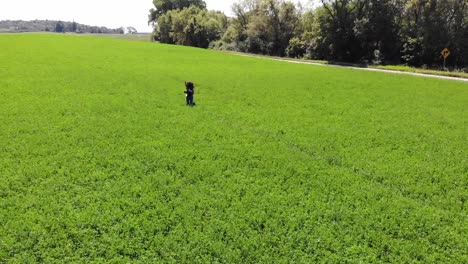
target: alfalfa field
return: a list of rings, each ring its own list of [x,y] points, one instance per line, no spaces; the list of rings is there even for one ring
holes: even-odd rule
[[[382,263],[468,263],[468,239],[467,201],[468,197],[468,84],[462,82],[321,66],[301,65],[192,48],[94,37],[44,34],[2,34],[0,38],[0,263]],[[187,79],[194,82],[196,107],[185,106],[184,83]]]

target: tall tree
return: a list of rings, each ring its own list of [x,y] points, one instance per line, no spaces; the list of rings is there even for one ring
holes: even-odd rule
[[[230,19],[217,17],[206,11],[203,0],[154,0],[155,8],[150,11],[150,22],[155,23],[155,34],[159,36],[162,42],[205,47],[210,43],[210,47],[283,56],[303,57],[315,59],[381,64],[390,63],[394,64],[405,63],[409,65],[435,67],[442,64],[440,52],[446,46],[452,53],[447,62],[449,66],[466,67],[468,60],[468,0],[316,0],[320,5],[304,13],[299,6],[295,5],[289,0],[240,0],[232,6],[234,17]],[[191,5],[191,11],[185,10]]]
[[[360,43],[360,47],[362,51],[361,60],[371,62],[378,64],[385,62],[399,63],[401,46],[400,36],[401,20],[399,16],[401,8],[401,1],[395,0],[378,0],[365,3],[362,16],[355,19],[353,28],[355,36],[356,36]]]
[[[65,32],[65,26],[63,22],[62,21],[58,21],[56,24],[55,28],[55,32],[57,32],[61,33]]]
[[[404,15],[402,41],[403,41],[403,58],[406,63],[417,66],[426,65],[429,67],[434,67],[441,65],[442,59],[439,52],[446,47],[452,51],[452,56],[449,57],[449,64],[461,67],[468,62],[466,50],[468,41],[468,25],[467,21],[468,13],[468,4],[466,0],[447,0],[443,1],[433,0],[408,0],[406,4]]]
[[[260,53],[283,56],[285,51],[294,35],[299,24],[299,14],[294,3],[276,0],[245,0],[233,5],[233,11],[237,17],[232,22],[227,32],[229,35],[222,38],[226,41],[231,41],[244,42],[246,46],[247,51],[255,53]]]
[[[219,40],[225,31],[227,23],[227,17],[220,12],[210,11],[193,6],[179,10],[172,10],[161,16],[158,20],[158,34],[162,43],[175,44],[205,48],[207,48],[211,42]]]
[[[283,2],[280,7],[279,20],[279,37],[278,50],[277,54],[284,55],[285,50],[289,45],[291,39],[300,34],[299,30],[301,13],[292,2]]]
[[[150,23],[154,25],[158,20],[160,16],[172,10],[188,8],[188,7],[193,6],[204,9],[206,8],[206,4],[204,0],[153,0],[153,2],[154,8],[150,9],[150,13],[148,17],[148,23]]]
[[[327,34],[326,38],[330,47],[329,58],[341,61],[348,61],[353,62],[357,61],[361,58],[362,52],[359,46],[359,42],[354,33],[354,20],[362,18],[364,8],[369,0],[321,0],[323,7],[327,14],[325,27],[323,32]]]

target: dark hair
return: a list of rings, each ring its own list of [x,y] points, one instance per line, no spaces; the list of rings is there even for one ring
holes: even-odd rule
[[[194,85],[193,82],[188,81],[184,83],[186,84],[185,85],[187,89],[194,89]]]

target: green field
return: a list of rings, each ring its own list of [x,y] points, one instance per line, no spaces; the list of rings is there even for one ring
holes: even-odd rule
[[[83,34],[80,36],[88,36],[101,37],[119,39],[135,41],[150,42],[152,37],[150,33],[139,33],[137,34]]]
[[[467,197],[468,193],[467,127],[468,85],[463,82],[318,66],[302,65],[231,55],[208,50],[104,38],[39,34],[0,35],[0,263],[158,263],[468,263],[468,239]],[[185,80],[195,81],[197,108],[186,107],[183,93]]]

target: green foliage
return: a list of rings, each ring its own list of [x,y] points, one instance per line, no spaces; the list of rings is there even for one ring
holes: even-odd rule
[[[211,34],[217,44],[210,45],[216,48],[228,47],[247,52],[280,56],[302,56],[306,58],[350,63],[371,64],[400,64],[437,69],[442,66],[443,60],[440,54],[442,49],[449,48],[453,54],[447,59],[447,65],[453,69],[466,68],[468,60],[468,1],[463,0],[322,0],[314,9],[304,12],[290,1],[276,0],[240,0],[232,6],[234,17],[221,26],[222,34]],[[193,45],[190,35],[195,30],[195,26],[187,28],[188,21],[175,32],[172,27],[172,22],[166,18],[159,22],[157,18],[175,8],[171,1],[167,0],[162,1],[156,0],[161,7],[151,10],[150,21],[155,22],[155,34],[166,43],[173,43],[203,47],[208,45]],[[188,8],[190,5],[205,8],[203,4],[186,1],[184,5],[178,5],[180,9]],[[182,35],[177,42],[170,36],[171,32]],[[156,10],[165,10],[156,16]],[[300,42],[305,44],[292,46]]]
[[[467,31],[468,33],[468,2],[458,0],[436,1],[428,1],[416,0],[414,1],[408,1],[405,8],[402,25],[402,32],[405,37],[404,48],[404,61],[410,65],[420,66],[424,64],[431,66],[434,64],[441,64],[442,60],[440,53],[444,48],[449,48],[453,54],[449,59],[449,64],[461,67],[466,66],[468,59],[468,54],[466,50],[468,39]]]
[[[294,35],[299,24],[299,15],[294,4],[290,2],[281,2],[274,0],[266,0],[262,1],[257,1],[249,4],[248,0],[234,6],[234,11],[237,15],[237,19],[231,24],[233,24],[227,32],[231,33],[230,38],[237,35],[236,41],[244,41],[249,52],[282,56],[285,55],[286,49],[289,45],[289,41]],[[233,34],[230,32],[237,32],[237,34]]]
[[[295,37],[290,40],[288,48],[286,50],[286,55],[289,57],[295,58],[299,58],[303,57],[306,52],[305,43],[305,42],[300,40],[299,38]]]
[[[209,48],[212,49],[225,51],[242,52],[246,52],[247,50],[247,48],[243,42],[225,42],[221,40],[217,41],[215,41],[210,43]]]
[[[466,263],[468,248],[466,241],[468,184],[467,170],[466,109],[468,94],[466,83],[409,76],[305,65],[237,56],[192,48],[82,36],[16,34],[0,36],[0,263]],[[197,108],[185,107],[183,91],[185,80],[195,81]]]
[[[155,8],[152,8],[148,17],[148,23],[156,23],[160,17],[165,14],[172,10],[181,10],[185,8],[188,8],[192,6],[197,7],[201,9],[206,9],[206,5],[205,1],[201,0],[153,0],[153,4]]]
[[[180,10],[172,10],[161,16],[158,18],[159,40],[163,43],[176,44],[206,48],[209,46],[210,42],[218,40],[223,36],[227,23],[227,17],[222,13],[199,8],[192,5],[191,7]]]

